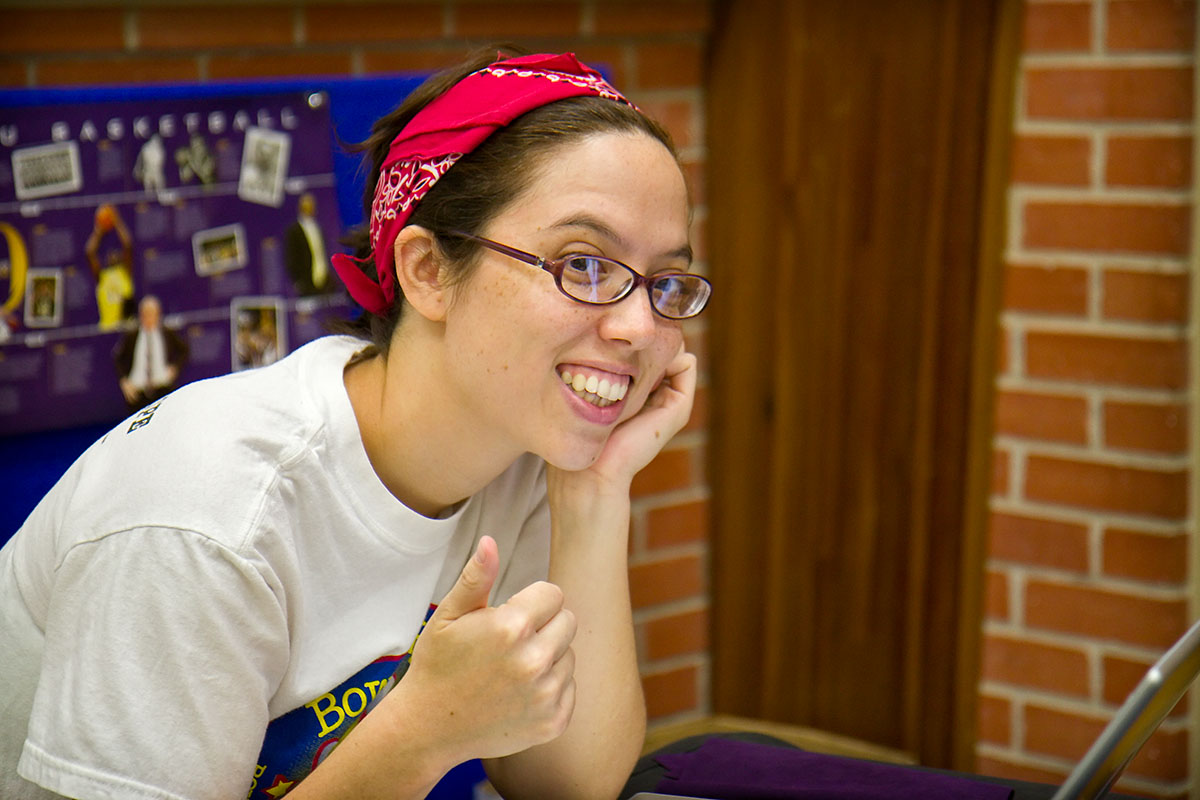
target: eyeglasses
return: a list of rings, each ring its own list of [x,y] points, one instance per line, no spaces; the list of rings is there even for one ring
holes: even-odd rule
[[[703,311],[711,295],[712,287],[708,279],[696,274],[683,272],[668,272],[646,277],[621,262],[601,256],[586,254],[570,254],[558,259],[546,259],[485,238],[457,231],[451,231],[447,234],[470,240],[490,249],[546,271],[553,275],[558,289],[570,299],[590,305],[605,305],[619,302],[640,286],[646,286],[651,306],[657,314],[668,319],[679,320],[694,317]]]

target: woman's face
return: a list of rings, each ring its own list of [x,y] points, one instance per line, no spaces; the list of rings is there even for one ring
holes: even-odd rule
[[[653,313],[644,287],[611,306],[591,306],[571,300],[559,291],[550,273],[484,248],[470,278],[455,288],[445,328],[450,382],[466,409],[505,445],[519,452],[533,452],[563,469],[582,469],[594,462],[617,423],[638,413],[682,345],[681,325]],[[687,193],[679,167],[663,145],[645,134],[615,133],[589,136],[547,154],[536,180],[481,232],[481,236],[550,259],[570,253],[593,253],[621,261],[642,274],[687,269],[690,259]],[[585,385],[592,377],[608,384],[608,399],[602,400]],[[583,375],[581,392],[563,381],[565,371],[575,383]]]

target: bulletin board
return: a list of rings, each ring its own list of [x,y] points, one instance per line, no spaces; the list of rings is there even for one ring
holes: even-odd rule
[[[423,76],[0,92],[0,436],[116,422],[137,408],[149,392],[271,362],[327,330],[328,320],[358,313],[328,263],[348,228],[361,222],[364,175],[358,158],[340,144],[366,139],[372,122],[395,107]],[[155,338],[138,334],[141,330],[160,330]]]

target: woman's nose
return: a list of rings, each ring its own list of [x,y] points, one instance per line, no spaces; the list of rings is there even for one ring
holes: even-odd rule
[[[651,307],[649,293],[642,287],[638,287],[630,295],[615,303],[604,307],[600,327],[601,335],[607,339],[627,341],[636,348],[644,347],[653,339],[657,331],[659,317]]]

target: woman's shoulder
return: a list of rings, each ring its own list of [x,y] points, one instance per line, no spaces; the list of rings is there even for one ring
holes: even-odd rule
[[[137,413],[116,428],[106,439],[116,436],[124,446],[151,449],[192,450],[200,454],[225,447],[287,447],[289,443],[312,435],[312,431],[330,420],[330,398],[344,392],[340,381],[345,362],[354,352],[353,340],[330,336],[305,345],[274,364],[199,381],[184,386]]]
[[[259,512],[297,460],[312,460],[313,451],[321,447],[330,423],[326,397],[341,388],[320,385],[339,378],[338,360],[349,356],[345,343],[322,342],[304,347],[274,365],[189,384],[128,418],[91,446],[66,475],[73,508],[91,507],[93,514],[111,513],[132,524],[177,524],[183,527],[200,527],[215,513],[228,525],[232,514],[242,514],[246,520]]]

